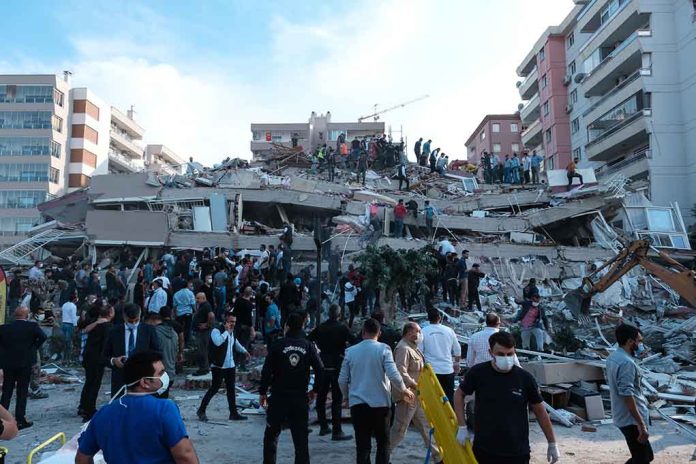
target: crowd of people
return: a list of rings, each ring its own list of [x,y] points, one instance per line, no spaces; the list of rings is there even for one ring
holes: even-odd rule
[[[225,383],[229,421],[248,420],[238,409],[235,393],[236,372],[246,369],[256,345],[266,344],[258,402],[267,410],[262,459],[265,464],[276,463],[279,436],[286,424],[292,436],[296,463],[309,463],[309,410],[314,399],[321,435],[330,435],[333,441],[355,440],[356,463],[370,463],[373,439],[376,444],[376,464],[388,464],[391,454],[403,441],[410,424],[414,425],[435,462],[442,462],[441,450],[432,439],[426,415],[416,398],[419,377],[425,363],[430,364],[459,421],[457,438],[463,445],[473,430],[473,449],[479,463],[530,462],[528,407],[533,410],[548,442],[547,462],[554,463],[560,458],[555,436],[534,378],[518,366],[515,336],[501,329],[501,317],[491,312],[484,315],[485,327],[471,337],[464,354],[454,330],[443,322],[444,311],[432,305],[437,297],[462,311],[482,310],[477,288],[484,275],[465,249],[458,254],[456,241],[442,240],[434,251],[439,266],[428,275],[427,323],[405,322],[400,328],[386,323],[375,289],[370,289],[361,270],[352,266],[336,275],[335,292],[322,291],[327,286],[305,272],[293,275],[285,261],[292,258],[291,227],[280,236],[278,245],[263,245],[252,253],[222,249],[199,252],[163,250],[161,255],[138,262],[127,248],[121,255],[119,268],[108,263],[103,270],[73,259],[47,269],[38,261],[22,280],[17,272],[9,281],[13,321],[0,327],[0,362],[4,372],[0,438],[8,438],[32,424],[25,415],[29,386],[38,363],[52,354],[43,350],[48,322],[64,342],[53,354],[68,364],[79,360],[86,372],[77,412],[89,425],[79,438],[77,463],[88,463],[100,449],[108,462],[172,461],[197,464],[198,457],[177,407],[168,399],[173,377],[184,372],[186,351],[194,354],[197,376],[210,375],[210,385],[196,411],[199,421],[208,421],[208,405]],[[616,423],[624,434],[632,454],[651,457],[641,386],[632,375],[638,371],[632,356],[641,353],[641,336],[637,329],[619,327],[616,336],[623,351],[609,359],[609,378]],[[522,291],[521,311],[508,323],[518,323],[523,347],[529,348],[533,337],[537,351],[544,350],[546,333],[553,330],[535,280],[531,279]],[[105,369],[111,369],[111,402],[98,408],[97,401]],[[350,408],[354,435],[344,432],[341,418],[344,405]],[[6,412],[16,389],[15,419]],[[331,396],[331,420],[327,420],[327,397]],[[352,329],[357,319],[362,320],[358,333]],[[401,302],[407,311],[408,295]]]

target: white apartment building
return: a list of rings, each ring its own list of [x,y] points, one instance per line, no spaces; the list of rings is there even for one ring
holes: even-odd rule
[[[644,181],[647,195],[655,205],[664,206],[677,202],[687,223],[693,223],[695,219],[690,211],[696,200],[696,79],[696,5],[693,0],[575,0],[576,6],[562,24],[545,33],[547,38],[564,39],[564,51],[544,46],[553,40],[540,40],[530,53],[539,63],[539,53],[564,58],[565,70],[561,84],[567,89],[564,113],[552,107],[545,119],[543,106],[538,110],[533,87],[541,84],[542,76],[534,75],[533,60],[527,59],[518,68],[518,74],[524,79],[519,86],[522,99],[527,101],[521,112],[523,124],[535,123],[536,111],[541,111],[541,122],[544,127],[567,127],[568,134],[559,134],[561,140],[568,138],[571,151],[568,155],[580,158],[582,165],[594,167],[600,180],[619,175],[635,181]],[[523,132],[523,142],[531,140],[529,132]],[[553,124],[566,119],[567,124]]]

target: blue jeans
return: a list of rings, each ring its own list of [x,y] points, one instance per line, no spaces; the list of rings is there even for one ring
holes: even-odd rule
[[[402,238],[403,236],[403,226],[404,224],[402,219],[395,219],[395,235],[393,235],[397,238]]]
[[[70,323],[62,323],[61,328],[65,343],[63,357],[66,360],[70,360],[72,352],[73,344],[74,325]]]
[[[544,343],[544,332],[541,328],[533,327],[534,328],[522,329],[521,334],[523,349],[530,349],[531,337],[533,335],[535,339],[536,351],[543,351]]]

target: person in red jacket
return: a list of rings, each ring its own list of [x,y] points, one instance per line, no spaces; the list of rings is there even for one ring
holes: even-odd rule
[[[403,238],[403,231],[404,219],[407,214],[407,210],[402,199],[400,199],[397,204],[394,208],[395,236],[397,238]]]

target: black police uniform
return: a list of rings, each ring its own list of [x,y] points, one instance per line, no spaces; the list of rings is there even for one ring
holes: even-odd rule
[[[304,333],[300,330],[288,332],[285,337],[273,343],[263,366],[261,383],[259,391],[260,395],[266,395],[270,387],[271,394],[268,400],[267,421],[264,437],[263,464],[276,464],[277,446],[283,422],[288,420],[295,449],[295,464],[309,464],[308,437],[308,403],[307,392],[311,368],[315,371],[314,391],[322,382],[323,363],[319,357],[314,343],[306,339]]]

